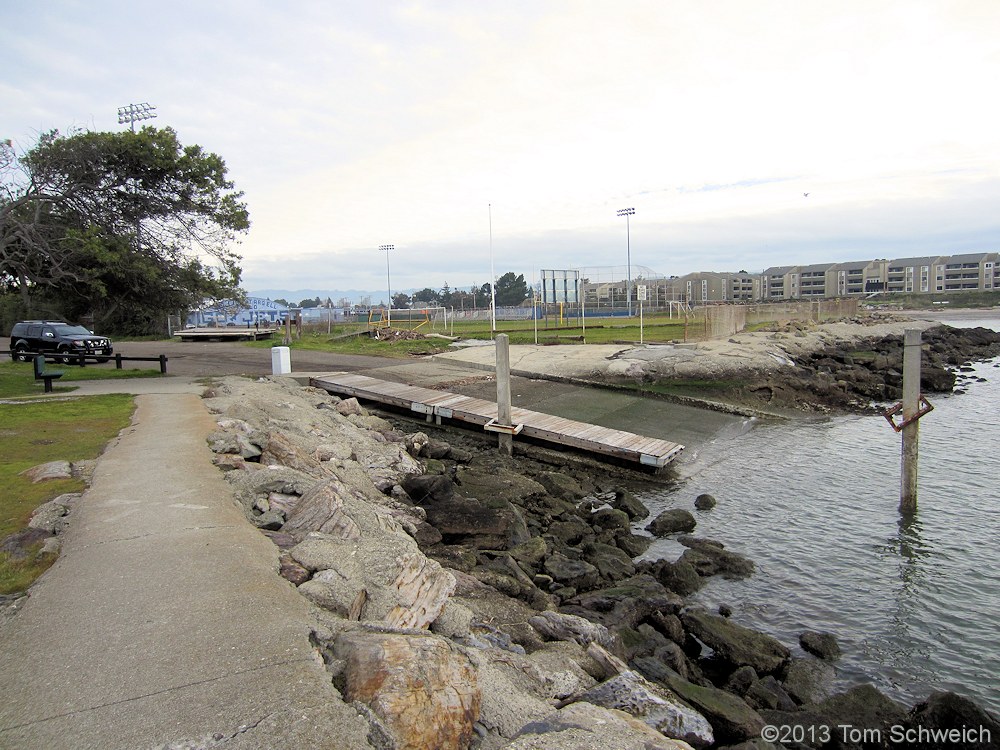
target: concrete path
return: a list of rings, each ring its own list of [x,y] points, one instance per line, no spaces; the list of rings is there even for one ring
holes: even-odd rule
[[[215,424],[196,394],[158,393],[139,396],[135,421],[99,460],[90,490],[77,502],[58,562],[38,582],[20,611],[0,622],[0,749],[143,748],[367,748],[367,726],[339,698],[308,642],[308,604],[277,572],[277,549],[244,519],[204,440]]]

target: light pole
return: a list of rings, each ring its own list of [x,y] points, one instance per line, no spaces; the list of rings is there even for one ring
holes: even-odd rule
[[[631,275],[630,252],[630,240],[629,217],[635,214],[635,209],[631,207],[630,208],[618,209],[617,216],[626,218],[627,234],[627,302],[628,316],[631,317]]]
[[[492,221],[491,204],[488,204],[489,218],[490,261],[491,267],[490,294],[491,292],[491,332],[494,340],[496,336],[496,308],[495,285],[496,279],[494,267],[493,242],[492,235]]]
[[[391,307],[392,303],[391,290],[391,285],[389,265],[389,255],[390,251],[394,250],[394,245],[390,244],[379,245],[379,251],[385,251],[386,255],[387,285],[388,298],[387,307],[387,325],[391,325]]]
[[[130,123],[132,132],[135,133],[135,122],[155,118],[158,116],[155,112],[156,107],[147,103],[140,103],[118,108],[118,120],[119,124]]]

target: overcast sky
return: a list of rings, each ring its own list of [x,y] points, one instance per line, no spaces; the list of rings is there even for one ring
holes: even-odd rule
[[[496,274],[514,270],[532,280],[539,269],[626,265],[626,226],[616,209],[635,207],[629,226],[630,262],[669,276],[700,270],[759,271],[771,265],[1000,250],[1000,1],[840,0],[611,0],[342,1],[278,3],[262,0],[141,2],[47,0],[5,3],[0,51],[0,137],[27,149],[48,128],[118,130],[117,108],[146,101],[158,107],[156,124],[223,156],[251,211],[252,228],[240,247],[246,289],[379,289],[385,286],[386,258],[379,245],[394,244],[390,265],[393,288],[481,285],[490,278],[491,229]]]

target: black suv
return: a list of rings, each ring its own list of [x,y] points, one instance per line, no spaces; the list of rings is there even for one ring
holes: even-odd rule
[[[99,362],[105,362],[114,354],[111,340],[105,337],[97,336],[82,326],[72,325],[59,321],[25,321],[14,324],[10,338],[11,358],[16,361],[26,362],[35,354],[60,354],[63,363],[77,362],[81,354],[87,357],[96,357]]]

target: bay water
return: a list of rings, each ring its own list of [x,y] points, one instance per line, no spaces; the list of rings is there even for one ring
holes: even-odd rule
[[[653,515],[669,507],[688,507],[698,520],[696,535],[718,540],[757,563],[755,575],[740,582],[711,578],[694,599],[708,607],[731,605],[733,621],[773,635],[799,655],[798,635],[806,629],[833,632],[844,654],[837,664],[839,688],[869,682],[909,705],[936,690],[953,690],[1000,715],[1000,447],[1000,359],[977,364],[959,388],[966,392],[930,397],[935,409],[920,421],[919,494],[917,515],[903,521],[898,511],[901,439],[880,415],[782,421],[741,420],[728,422],[704,442],[691,446],[677,462],[678,483],[640,495]],[[672,540],[657,540],[644,557],[676,558],[684,549]],[[1000,315],[989,319],[941,321],[956,326],[980,325],[1000,331]],[[693,510],[693,499],[702,492],[716,496],[719,505],[708,511]]]

